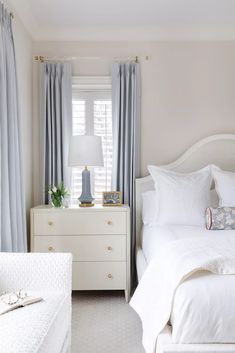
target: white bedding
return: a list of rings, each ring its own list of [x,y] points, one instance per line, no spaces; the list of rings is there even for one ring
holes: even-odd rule
[[[173,325],[172,334],[172,343],[235,343],[235,275],[224,276],[208,273],[210,272],[201,271],[196,273],[179,285],[175,293],[170,319]],[[142,247],[147,263],[160,256],[167,243],[178,243],[174,240],[188,239],[189,244],[199,237],[203,245],[203,239],[212,239],[212,245],[222,241],[226,243],[226,239],[231,238],[234,243],[235,250],[235,231],[208,231],[201,227],[179,226],[153,226],[155,227],[145,226],[143,232]],[[148,298],[141,298],[143,311],[146,302],[149,304]],[[152,311],[154,304],[150,311],[153,317],[158,315]],[[163,271],[163,269],[156,268],[154,273]],[[155,300],[158,301],[158,292],[156,292]],[[147,324],[150,325],[152,317]],[[149,288],[151,291],[151,282]],[[152,279],[153,284],[155,279]]]
[[[235,230],[228,230],[230,231],[224,230],[218,231],[208,230],[203,226],[194,226],[172,225],[167,225],[163,226],[159,225],[151,226],[153,225],[145,225],[142,229],[142,248],[145,258],[148,263],[155,257],[161,246],[167,243],[178,239],[182,239],[198,237],[206,237],[216,235],[214,236],[222,237],[228,235],[235,235]]]

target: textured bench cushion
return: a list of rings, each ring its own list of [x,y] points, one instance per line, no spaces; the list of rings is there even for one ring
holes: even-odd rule
[[[71,298],[63,293],[49,293],[37,292],[37,296],[39,293],[44,299],[44,301],[39,303],[15,310],[0,317],[0,352],[3,353],[59,353],[64,341],[70,327],[71,313]]]

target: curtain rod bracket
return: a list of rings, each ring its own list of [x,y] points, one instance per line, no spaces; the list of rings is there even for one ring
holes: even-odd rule
[[[42,56],[37,56],[39,55],[35,56],[35,60],[38,61],[40,61],[42,64],[44,61],[44,57]]]
[[[138,56],[136,56],[135,59],[135,63],[138,63]]]
[[[10,12],[10,16],[13,20],[14,18],[14,13],[12,12]]]

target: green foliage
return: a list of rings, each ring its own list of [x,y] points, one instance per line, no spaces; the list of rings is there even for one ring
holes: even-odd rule
[[[63,202],[63,200],[65,197],[70,195],[68,189],[65,187],[63,182],[62,182],[57,186],[49,186],[48,190],[48,194],[50,195],[52,202],[52,204],[56,207],[61,207]]]

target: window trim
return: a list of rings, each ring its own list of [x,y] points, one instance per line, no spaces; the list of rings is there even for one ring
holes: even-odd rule
[[[99,90],[111,90],[112,85],[111,82],[111,76],[73,76],[72,79],[72,89],[76,89],[84,91],[88,90],[89,91],[94,90],[98,91]]]

